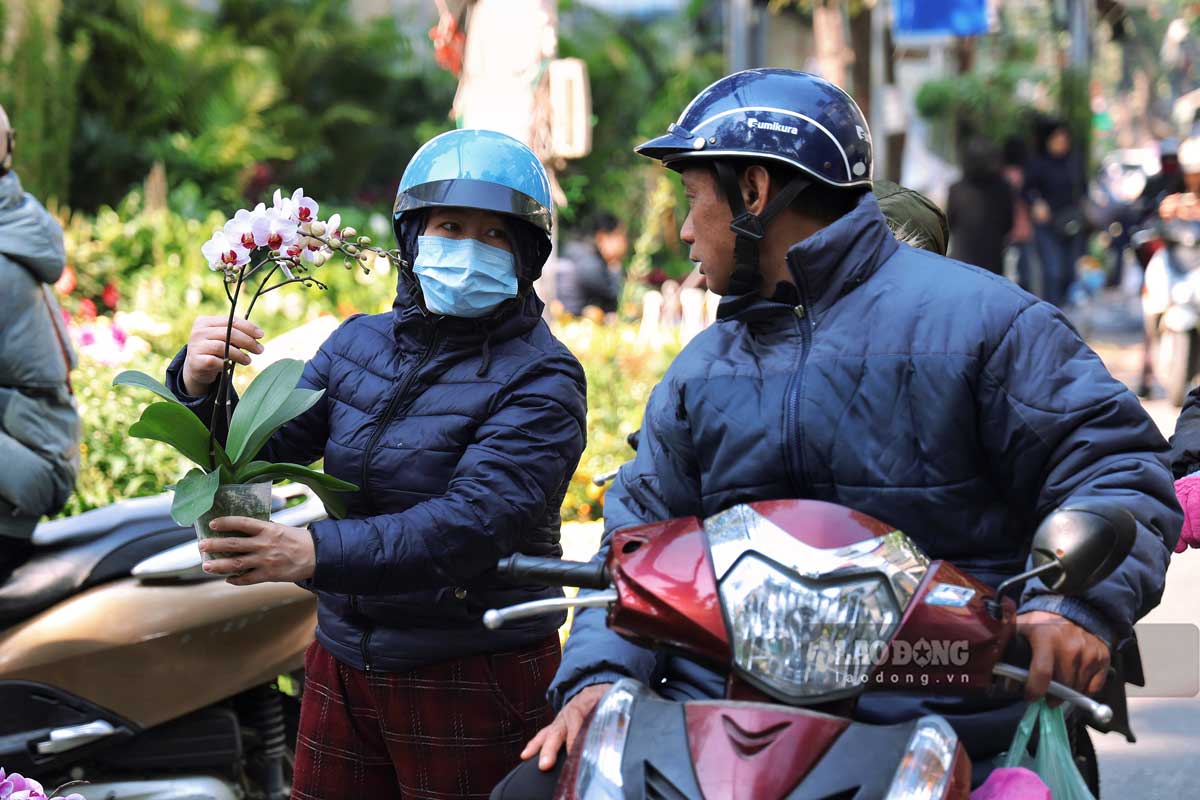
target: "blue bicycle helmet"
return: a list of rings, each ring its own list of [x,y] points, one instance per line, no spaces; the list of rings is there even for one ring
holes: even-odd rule
[[[749,292],[758,285],[758,242],[764,237],[766,225],[814,182],[837,188],[871,187],[872,145],[868,124],[854,100],[837,86],[815,75],[786,69],[753,69],[723,77],[699,93],[664,134],[635,148],[637,153],[662,161],[664,165],[677,171],[697,162],[711,163],[734,216],[730,227],[736,233],[735,268],[731,285],[736,292]],[[772,162],[795,169],[795,176],[783,186],[758,215],[747,212],[738,183],[737,161]]]
[[[552,207],[550,183],[543,166],[531,149],[514,138],[498,132],[478,129],[464,129],[447,132],[431,139],[414,154],[403,174],[393,207],[393,227],[399,245],[409,259],[414,254],[406,252],[406,238],[401,219],[409,213],[440,206],[475,208],[508,215],[526,224],[534,235],[537,264],[528,264],[530,277],[535,279],[549,254],[551,245]]]

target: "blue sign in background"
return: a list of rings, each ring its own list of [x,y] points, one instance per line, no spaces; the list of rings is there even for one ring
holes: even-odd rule
[[[988,0],[894,0],[894,30],[896,37],[937,35],[970,36],[986,34],[989,30],[988,11]]]

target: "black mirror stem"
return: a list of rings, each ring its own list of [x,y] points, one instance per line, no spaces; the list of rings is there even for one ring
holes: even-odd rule
[[[1003,607],[1002,602],[1005,595],[1012,588],[1027,581],[1032,578],[1037,577],[1052,570],[1061,570],[1061,567],[1057,561],[1050,561],[1032,569],[1018,574],[1005,580],[999,585],[993,598],[988,601],[988,610],[997,621],[1003,617]]]

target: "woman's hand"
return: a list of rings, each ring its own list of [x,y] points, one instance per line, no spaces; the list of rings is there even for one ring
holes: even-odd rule
[[[246,534],[241,537],[203,539],[199,544],[200,552],[228,554],[232,556],[205,562],[202,567],[207,574],[234,574],[226,580],[232,585],[250,585],[265,582],[295,582],[311,578],[315,569],[315,545],[308,528],[296,528],[246,517],[231,516],[218,518],[209,523],[213,531]]]
[[[202,316],[197,318],[190,333],[182,375],[185,390],[192,397],[204,396],[220,375],[224,365],[225,341],[229,320],[223,316]],[[229,358],[239,364],[248,365],[251,360],[249,353],[260,354],[264,349],[258,341],[265,334],[260,328],[245,319],[235,317],[230,338]]]

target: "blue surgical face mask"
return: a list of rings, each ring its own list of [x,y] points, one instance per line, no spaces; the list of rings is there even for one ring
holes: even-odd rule
[[[424,235],[418,238],[418,254],[412,269],[419,279],[427,308],[431,313],[457,317],[476,318],[486,316],[506,300],[516,297],[519,290],[513,253],[469,238],[455,239]]]

